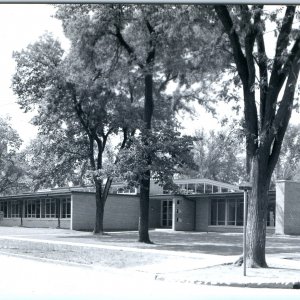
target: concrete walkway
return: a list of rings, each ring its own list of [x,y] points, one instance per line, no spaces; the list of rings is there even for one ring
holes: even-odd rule
[[[128,276],[128,274],[161,280],[176,282],[184,282],[197,284],[231,286],[242,287],[295,288],[300,288],[300,254],[293,251],[298,245],[299,237],[282,237],[270,236],[271,242],[278,247],[267,255],[268,269],[247,269],[247,277],[243,276],[243,268],[233,266],[232,262],[236,261],[239,256],[235,254],[236,244],[232,256],[227,250],[225,255],[218,254],[219,248],[241,238],[238,234],[211,234],[207,235],[190,233],[156,232],[156,236],[169,234],[171,240],[176,241],[177,248],[168,241],[163,244],[161,240],[158,245],[146,245],[133,242],[127,243],[133,233],[129,231],[125,240],[126,233],[112,233],[106,238],[100,239],[88,233],[53,230],[32,230],[24,228],[20,229],[16,228],[13,233],[10,228],[8,235],[2,227],[0,231],[0,252],[2,244],[11,241],[33,244],[45,244],[74,251],[74,249],[96,249],[117,252],[126,252],[149,255],[147,263],[116,269],[111,268],[110,272],[121,273]],[[196,251],[187,251],[187,247],[191,245],[193,237],[199,244]],[[164,260],[156,261],[150,261],[152,256],[162,255]],[[211,254],[206,247],[201,251],[201,242],[210,246]],[[101,268],[98,263],[92,268]],[[278,246],[284,244],[284,247]]]

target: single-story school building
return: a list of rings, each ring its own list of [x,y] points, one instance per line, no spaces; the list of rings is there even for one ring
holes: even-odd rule
[[[183,179],[174,181],[179,187],[179,193],[174,195],[153,182],[151,186],[149,228],[171,228],[176,231],[196,231],[241,232],[243,224],[243,192],[239,191],[237,186],[207,179]],[[93,230],[95,219],[95,193],[84,188],[61,188],[31,193],[0,197],[0,226],[51,227],[78,230]],[[300,234],[300,182],[284,181],[277,181],[276,191],[269,191],[269,200],[267,224],[268,231],[280,234]],[[139,195],[137,189],[125,189],[123,184],[114,184],[105,206],[104,223],[105,230],[137,230],[139,217]]]

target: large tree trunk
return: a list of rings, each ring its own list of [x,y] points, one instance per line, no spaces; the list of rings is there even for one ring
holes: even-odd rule
[[[265,256],[266,231],[268,206],[268,192],[270,181],[270,172],[267,164],[263,158],[258,155],[252,158],[251,171],[250,179],[252,183],[252,190],[248,201],[247,232],[247,265],[250,267],[267,267]]]
[[[104,218],[104,208],[105,202],[102,200],[104,200],[102,196],[102,181],[100,180],[95,179],[94,182],[95,182],[96,192],[96,214],[94,231],[93,233],[95,234],[102,235],[104,232],[103,222]]]
[[[144,177],[141,179],[140,184],[140,209],[139,228],[139,242],[150,243],[151,243],[149,236],[149,205],[150,183],[150,171],[148,171],[144,173]]]
[[[140,207],[139,230],[139,242],[151,243],[149,236],[149,204],[150,186],[150,182],[151,174],[150,169],[141,174],[140,185]],[[153,78],[152,74],[145,74],[145,93],[144,116],[145,128],[144,132],[143,141],[146,149],[148,144],[147,137],[148,134],[151,129],[151,123],[153,111]],[[149,156],[144,158],[147,160],[147,163],[150,168],[151,162],[151,157]]]

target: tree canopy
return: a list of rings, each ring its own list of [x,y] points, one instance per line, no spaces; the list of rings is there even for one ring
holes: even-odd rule
[[[25,189],[26,191],[25,172],[24,168],[25,162],[22,156],[18,151],[22,143],[22,141],[19,136],[16,130],[12,128],[8,121],[4,119],[0,118],[0,183],[0,194],[10,194],[21,191]]]

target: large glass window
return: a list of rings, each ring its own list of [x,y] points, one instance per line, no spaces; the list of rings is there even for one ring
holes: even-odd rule
[[[193,183],[189,183],[188,186],[188,194],[195,194],[195,184]]]
[[[237,200],[236,215],[236,226],[243,226],[243,219],[244,211],[243,213],[244,208],[244,204],[243,200]]]
[[[25,218],[40,218],[40,200],[25,200]]]
[[[218,203],[218,210],[217,225],[225,225],[225,216],[226,218],[225,211],[225,200],[219,200]]]
[[[196,193],[203,194],[204,192],[204,183],[198,183],[196,186]]]
[[[243,199],[212,199],[210,208],[212,213],[210,213],[211,217],[210,225],[241,226],[243,226],[243,214],[244,206]],[[275,203],[270,203],[268,209],[267,226],[275,226]]]
[[[210,184],[205,184],[205,193],[208,194],[212,193],[212,185]]]
[[[0,201],[0,211],[4,212],[3,213],[3,217],[5,218],[8,218],[8,201],[4,200],[2,201]]]
[[[218,202],[216,201],[211,201],[211,225],[217,225],[217,218],[218,206]]]
[[[71,200],[69,199],[61,199],[61,216],[59,217],[64,218],[70,218],[71,216]]]
[[[211,225],[230,226],[242,226],[243,224],[243,200],[233,199],[213,199],[211,202]]]
[[[19,202],[17,200],[13,200],[12,202],[11,200],[11,218],[18,218],[19,216]]]
[[[137,194],[137,189],[134,187],[128,187],[130,188],[123,187],[119,187],[117,190],[117,194]]]
[[[213,186],[213,193],[218,193],[219,191],[219,187],[214,185]]]
[[[58,218],[60,215],[60,218],[71,218],[71,202],[70,198],[47,198],[49,199],[44,199],[24,200],[24,218]],[[12,202],[11,205],[11,214],[13,218],[19,216],[19,206],[17,200],[16,203]],[[60,207],[60,211],[56,210]]]
[[[228,200],[227,203],[227,225],[236,225],[236,201],[234,200]]]
[[[56,218],[56,199],[46,199],[45,202],[45,218]]]

